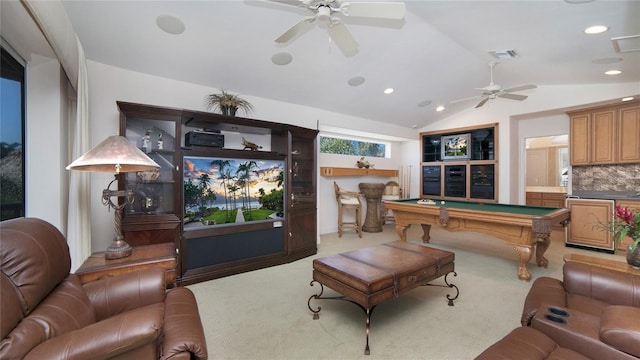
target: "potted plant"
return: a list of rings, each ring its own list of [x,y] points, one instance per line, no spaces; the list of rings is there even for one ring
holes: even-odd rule
[[[243,110],[247,114],[253,110],[253,105],[246,100],[242,99],[238,95],[232,94],[223,89],[219,93],[207,95],[206,99],[207,109],[211,109],[215,111],[219,109],[223,115],[230,116],[235,116],[237,110]]]
[[[615,216],[614,221],[610,224],[609,228],[614,234],[614,238],[616,247],[628,236],[633,240],[627,249],[626,257],[628,264],[635,268],[640,268],[640,209],[633,210],[629,208],[625,208],[620,206],[616,206],[615,211]]]

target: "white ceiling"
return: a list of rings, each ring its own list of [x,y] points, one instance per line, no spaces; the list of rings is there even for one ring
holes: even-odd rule
[[[640,51],[616,53],[610,38],[640,34],[640,1],[595,1],[581,4],[576,1],[406,1],[407,12],[404,21],[375,21],[351,18],[342,18],[361,47],[356,55],[347,57],[331,42],[325,29],[317,27],[284,45],[275,44],[274,39],[304,17],[312,14],[307,10],[271,1],[75,1],[62,1],[89,60],[150,74],[232,91],[248,97],[254,96],[294,103],[403,126],[419,128],[474,105],[475,101],[447,104],[453,100],[479,95],[475,89],[489,84],[489,61],[495,60],[487,51],[514,49],[520,54],[519,58],[502,60],[495,70],[494,82],[505,88],[532,83],[540,86],[566,84],[592,84],[640,81]],[[184,22],[187,31],[179,35],[166,34],[156,26],[156,17],[160,15],[173,15]],[[272,64],[271,57],[278,52],[289,52],[294,60],[285,66]],[[586,36],[583,29],[596,24],[608,25],[610,30],[602,34]],[[355,76],[362,76],[367,80],[361,86],[351,87],[346,81]],[[618,57],[623,61],[611,64],[598,64],[599,60]],[[622,70],[622,75],[608,76],[603,73],[612,68]],[[442,114],[434,111],[440,103],[448,108]],[[520,92],[533,98],[539,89]],[[383,90],[388,87],[396,88],[392,95],[384,95]],[[418,107],[425,100],[433,101],[430,106]]]

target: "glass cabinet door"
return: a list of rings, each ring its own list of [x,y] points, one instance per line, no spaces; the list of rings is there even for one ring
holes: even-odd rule
[[[126,125],[126,137],[128,141],[144,152],[160,166],[160,170],[129,173],[124,173],[123,180],[124,188],[133,190],[135,200],[125,208],[125,215],[142,215],[175,214],[175,195],[176,191],[175,184],[175,147],[176,125],[175,121],[128,118]]]
[[[294,207],[306,204],[315,207],[315,139],[293,135],[291,139],[291,170],[290,174],[291,178],[291,205]]]

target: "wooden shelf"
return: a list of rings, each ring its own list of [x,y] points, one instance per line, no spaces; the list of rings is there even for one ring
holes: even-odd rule
[[[392,177],[398,177],[398,170],[382,169],[349,168],[331,167],[320,167],[320,175],[325,177],[340,176],[369,176]]]

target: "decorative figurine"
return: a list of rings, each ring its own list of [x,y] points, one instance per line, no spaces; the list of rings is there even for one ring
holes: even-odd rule
[[[249,149],[249,150],[253,151],[257,151],[257,150],[262,148],[262,146],[260,146],[254,143],[247,141],[243,136],[242,141],[242,145],[244,146],[243,150]]]
[[[147,153],[151,153],[152,149],[151,141],[150,136],[151,130],[146,130],[146,131],[142,138],[142,147],[144,152]]]

